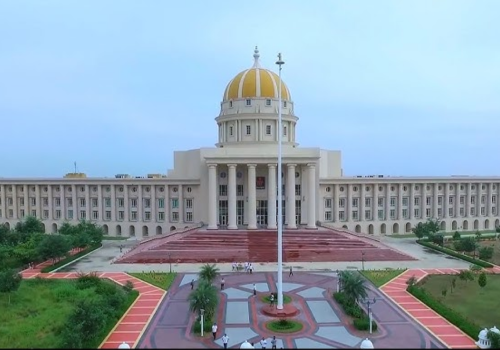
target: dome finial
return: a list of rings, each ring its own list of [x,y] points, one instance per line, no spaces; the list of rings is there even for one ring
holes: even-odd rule
[[[257,46],[255,46],[254,53],[253,58],[254,56],[254,63],[253,67],[255,68],[259,68],[260,66],[259,58],[260,56],[259,51]]]

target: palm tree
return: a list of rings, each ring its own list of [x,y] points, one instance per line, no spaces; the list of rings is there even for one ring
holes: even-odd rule
[[[215,313],[218,302],[218,293],[216,288],[212,284],[207,281],[202,279],[199,283],[197,288],[191,292],[188,298],[190,305],[190,310],[195,313],[200,314],[201,309],[205,310],[205,316],[206,320],[212,320]]]
[[[363,299],[367,298],[368,294],[367,292],[367,288],[365,285],[365,279],[359,273],[351,271],[344,271],[342,275],[342,291],[351,304],[354,304]]]
[[[200,270],[199,275],[200,280],[204,280],[208,282],[211,284],[219,274],[219,268],[217,268],[215,264],[211,264],[211,265],[207,263],[207,264],[203,265]]]

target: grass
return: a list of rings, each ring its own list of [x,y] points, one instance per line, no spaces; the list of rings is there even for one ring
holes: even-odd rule
[[[74,309],[76,300],[92,298],[94,294],[94,289],[79,290],[75,288],[75,280],[39,279],[30,280],[23,280],[18,291],[11,294],[11,304],[8,303],[8,295],[4,294],[0,295],[0,348],[59,348],[61,343],[59,332],[64,326],[69,315]],[[112,323],[103,328],[102,336],[98,339],[100,343],[105,338],[116,322],[114,319]],[[137,296],[135,292],[135,297],[128,301],[128,305],[124,305],[124,312]]]
[[[384,270],[370,270],[358,271],[377,287],[380,287],[396,277],[402,273],[407,269],[388,269]]]
[[[83,250],[76,254],[72,255],[69,256],[59,261],[52,265],[43,268],[41,272],[46,273],[54,271],[54,270],[72,262],[93,251],[101,247],[101,245],[98,245],[96,246],[89,247]]]
[[[287,304],[291,302],[292,302],[292,298],[289,295],[283,294],[283,304]],[[271,304],[270,303],[270,296],[268,295],[264,296],[263,296],[260,298],[263,303]],[[277,303],[277,299],[276,300],[275,298],[274,303]]]
[[[116,236],[103,236],[103,240],[118,240],[118,241],[122,240],[126,240],[130,237]]]
[[[496,240],[482,240],[478,242],[480,247],[493,247],[494,249],[492,258],[485,261],[498,265],[500,265],[500,241]],[[448,241],[450,242],[446,242],[444,246],[448,248],[448,249],[455,250],[453,245],[453,241]],[[464,254],[469,256],[474,257],[474,253],[465,253],[464,251]],[[479,258],[477,250],[475,258]],[[484,234],[481,238],[485,238]]]
[[[456,311],[482,328],[486,327],[490,328],[494,325],[500,324],[500,314],[495,311],[500,309],[500,300],[497,293],[500,289],[500,275],[487,274],[487,285],[483,288],[479,287],[476,274],[476,280],[467,282],[459,280],[457,276],[449,275],[430,275],[422,282],[421,286],[434,298],[446,306]],[[452,293],[450,290],[453,278],[457,278],[456,287]],[[445,298],[442,294],[443,289],[448,289]]]
[[[302,330],[303,326],[301,322],[293,320],[284,319],[280,319],[278,320],[270,321],[265,324],[265,327],[269,330],[276,333],[293,333]]]
[[[160,288],[164,290],[168,290],[172,284],[176,276],[176,273],[169,273],[150,271],[152,272],[128,273],[128,274],[151,284]]]

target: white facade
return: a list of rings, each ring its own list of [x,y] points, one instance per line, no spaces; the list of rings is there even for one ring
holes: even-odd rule
[[[168,171],[167,176],[152,176],[148,178],[88,178],[81,174],[73,174],[57,179],[15,179],[0,178],[0,223],[7,223],[12,226],[27,215],[36,216],[44,222],[47,232],[55,232],[64,221],[92,220],[103,226],[110,235],[136,236],[140,238],[203,222],[210,229],[239,229],[276,228],[277,186],[278,76],[260,67],[259,54],[256,48],[254,66],[238,74],[228,85],[224,93],[220,115],[216,118],[219,134],[216,147],[174,152],[174,168]],[[500,177],[342,177],[341,152],[310,148],[300,148],[294,138],[298,119],[294,114],[290,92],[283,82],[282,96],[283,130],[283,221],[290,230],[299,227],[315,229],[317,221],[327,224],[369,234],[398,234],[409,232],[414,225],[430,218],[440,218],[443,230],[491,230],[500,224],[498,201],[500,197]]]

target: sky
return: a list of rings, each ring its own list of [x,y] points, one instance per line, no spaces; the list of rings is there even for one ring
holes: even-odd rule
[[[406,1],[258,0],[242,2],[215,0],[154,1],[102,0],[71,1],[63,0],[0,0],[0,130],[1,134],[0,177],[60,177],[76,168],[90,176],[113,176],[119,173],[127,173],[135,176],[165,172],[173,166],[173,151],[215,146],[218,130],[215,121],[226,84],[239,72],[252,66],[254,45],[259,45],[262,66],[275,70],[276,53],[281,52],[286,63],[283,69],[283,79],[290,89],[298,118],[297,141],[301,146],[341,150],[344,174],[350,176],[380,174],[395,176],[500,175],[500,46],[498,41],[500,0],[410,0]]]

